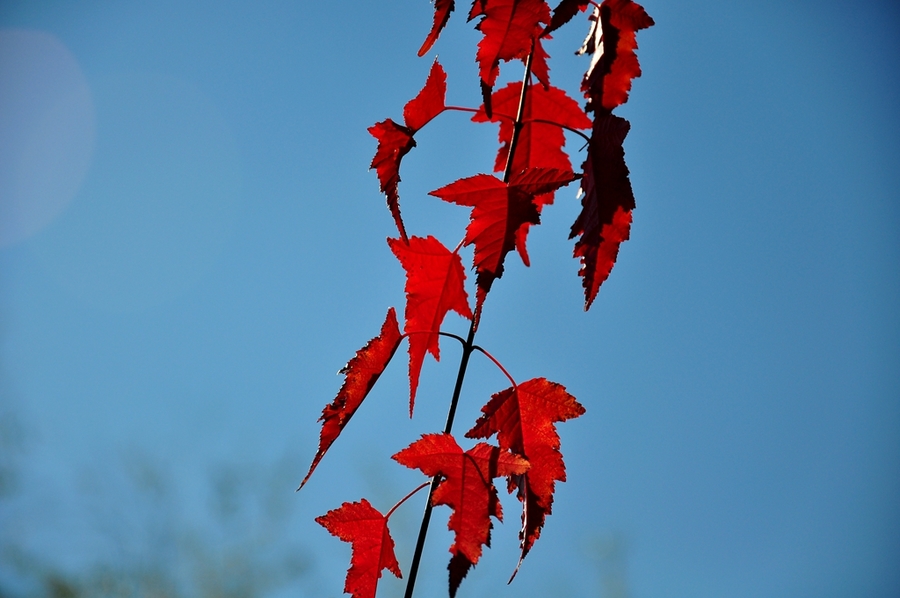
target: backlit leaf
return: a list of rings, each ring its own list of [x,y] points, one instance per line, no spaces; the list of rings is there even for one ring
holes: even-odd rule
[[[359,502],[344,502],[342,506],[316,518],[316,522],[326,528],[330,533],[343,541],[351,543],[352,550],[351,563],[345,582],[344,591],[354,598],[375,598],[377,585],[383,570],[387,569],[397,577],[403,578],[394,551],[394,543],[387,526],[387,519],[364,498]]]
[[[323,409],[319,422],[323,422],[318,449],[307,473],[300,485],[300,489],[307,482],[322,458],[354,414],[387,366],[399,345],[401,337],[395,311],[390,307],[379,335],[372,339],[339,371],[345,375],[345,379],[335,399]]]
[[[547,168],[530,168],[512,176],[508,184],[491,175],[481,174],[459,180],[429,193],[446,201],[473,208],[464,241],[466,245],[475,244],[474,261],[477,276],[476,319],[480,313],[483,302],[494,280],[502,276],[505,255],[515,247],[517,232],[524,223],[536,224],[540,222],[538,208],[534,201],[536,196],[552,192],[578,178],[570,171]]]
[[[521,546],[521,562],[539,536],[547,515],[551,513],[556,481],[566,481],[565,467],[560,449],[560,440],[554,424],[581,416],[586,411],[562,385],[537,377],[495,394],[482,409],[483,414],[465,437],[472,438],[488,438],[497,433],[500,448],[510,451],[528,460],[531,466],[523,475],[510,477],[510,489],[518,487],[518,495],[523,504],[523,527],[520,534]]]
[[[407,236],[400,212],[398,185],[400,181],[399,171],[401,160],[416,144],[413,135],[445,109],[446,81],[446,74],[440,64],[435,60],[424,86],[417,95],[404,106],[404,125],[400,125],[389,118],[370,127],[367,131],[379,141],[370,168],[376,169],[381,191],[386,195],[388,207],[394,219],[401,237],[405,240]]]
[[[393,456],[396,461],[408,467],[420,470],[428,476],[440,475],[443,479],[432,496],[432,505],[447,505],[454,510],[448,521],[448,528],[455,533],[454,542],[450,549],[452,556],[449,566],[450,596],[454,596],[461,581],[481,557],[483,545],[490,545],[491,515],[502,521],[502,511],[493,482],[493,478],[525,473],[530,465],[525,459],[485,443],[480,443],[468,451],[463,451],[450,434],[427,434]]]
[[[630,0],[606,0],[596,8],[591,16],[592,27],[579,53],[592,54],[591,64],[582,82],[582,90],[589,99],[589,109],[599,112],[611,110],[627,101],[633,78],[640,77],[641,71],[635,51],[637,47],[636,32],[654,25],[654,21],[640,5]]]
[[[635,202],[624,157],[623,143],[630,126],[627,120],[611,114],[601,114],[596,117],[585,163],[582,184],[582,210],[571,229],[570,238],[579,237],[574,250],[574,257],[579,258],[581,263],[579,274],[583,279],[585,298],[585,310],[589,309],[597,294],[600,286],[608,277],[616,261],[620,244],[629,238],[631,220]]]
[[[388,239],[388,244],[406,272],[407,279],[405,289],[407,299],[404,332],[409,335],[410,416],[412,415],[420,373],[426,352],[430,352],[436,360],[440,360],[439,347],[439,329],[449,310],[469,319],[473,317],[464,286],[465,274],[459,254],[450,251],[433,236],[425,238],[412,236],[407,243],[400,239]]]

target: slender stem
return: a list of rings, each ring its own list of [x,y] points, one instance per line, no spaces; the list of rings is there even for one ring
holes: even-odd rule
[[[560,127],[577,135],[583,138],[586,142],[590,142],[590,137],[581,131],[577,129],[546,119],[533,118],[531,119],[526,119],[522,122],[529,122],[546,124]]]
[[[559,127],[582,137],[585,141],[589,141],[590,137],[581,131],[572,127],[566,125],[549,119],[533,118],[522,119],[521,123],[540,123]],[[453,106],[446,106],[443,110],[458,111],[473,113],[478,113],[479,110],[467,107]],[[495,111],[492,114],[492,116],[515,121],[515,117]]]
[[[432,511],[432,497],[441,480],[440,476],[433,476],[409,572],[404,598],[412,598],[416,579],[420,563]],[[453,423],[470,357],[475,347],[474,340],[478,318],[477,315],[472,319],[466,340],[464,344],[457,377],[447,416],[444,433],[451,433]],[[532,59],[534,52],[534,41],[531,51],[526,59],[522,90],[520,98],[503,181],[509,182],[512,167],[513,159],[522,125],[522,120],[531,74]]]
[[[501,363],[492,355],[487,351],[481,347],[476,345],[473,349],[478,351],[483,354],[497,366],[510,381],[513,387],[517,387],[517,383],[515,381],[509,373]]]
[[[503,181],[508,184],[512,174],[513,159],[523,124],[523,118],[527,94],[530,84],[532,60],[534,53],[534,42],[532,42],[532,49],[526,60],[522,87],[513,132],[510,143],[506,167],[504,172]]]
[[[474,113],[480,112],[479,110],[474,108],[457,106],[445,106],[443,110],[460,111]]]
[[[401,499],[389,510],[385,516],[385,519],[389,519],[396,509],[427,485],[430,483],[428,482],[424,482],[418,486]]]
[[[465,345],[465,339],[455,334],[442,331],[438,331],[437,335],[452,338],[458,341],[461,345]],[[410,331],[402,334],[400,338],[401,340],[405,337],[408,337],[415,334],[432,334],[432,331]]]

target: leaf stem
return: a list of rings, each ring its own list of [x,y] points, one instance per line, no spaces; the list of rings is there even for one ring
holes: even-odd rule
[[[454,339],[461,343],[461,345],[465,346],[466,340],[461,337],[455,334],[442,331],[437,332],[438,335]],[[409,337],[415,334],[432,334],[432,331],[422,330],[424,331],[412,331],[403,333],[400,337],[401,341],[405,337]]]
[[[431,482],[424,482],[418,486],[401,499],[389,510],[385,516],[385,519],[389,519],[396,509],[400,506],[419,491]]]
[[[522,124],[531,122],[545,124],[559,127],[582,137],[585,141],[589,141],[590,137],[581,131],[574,128],[549,119],[532,118],[526,119],[521,120]],[[446,106],[444,110],[468,112],[471,113],[478,113],[479,110],[467,107],[451,106]],[[495,111],[493,111],[492,116],[515,121],[515,117]]]
[[[476,109],[467,107],[455,106],[445,106],[443,110],[460,111],[474,113],[476,113],[480,110]]]
[[[432,497],[440,482],[440,476],[434,476],[431,481],[429,492],[409,572],[404,598],[412,598],[416,579],[432,512]],[[472,319],[463,348],[457,377],[447,416],[444,432],[450,435],[454,419],[470,357],[475,348],[474,340],[478,318],[477,315]],[[527,90],[530,84],[532,60],[535,46],[533,39],[531,51],[526,59],[522,90],[520,97],[503,181],[509,183],[514,155],[522,125],[522,121],[527,94]]]
[[[480,346],[476,345],[472,348],[478,351],[485,355],[489,359],[497,366],[510,381],[513,387],[517,387],[517,383],[501,363],[491,354]]]

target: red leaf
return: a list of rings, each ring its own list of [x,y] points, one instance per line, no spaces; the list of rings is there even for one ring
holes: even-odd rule
[[[575,179],[575,175],[570,171],[545,168],[531,168],[513,176],[508,184],[491,175],[481,174],[458,180],[429,194],[452,203],[473,207],[464,242],[475,245],[474,260],[477,277],[476,319],[494,280],[502,276],[505,256],[515,245],[517,232],[524,223],[538,224],[540,220],[535,196],[551,192]]]
[[[600,285],[607,279],[616,261],[620,244],[629,238],[631,220],[635,202],[624,157],[623,143],[630,127],[627,120],[608,113],[596,117],[585,163],[582,184],[582,210],[571,229],[570,238],[581,235],[574,248],[574,257],[580,258],[581,264],[579,275],[583,277],[583,285],[585,292],[585,310],[589,309],[599,290]]]
[[[572,170],[568,155],[562,150],[566,141],[562,126],[574,129],[590,129],[591,122],[578,103],[562,90],[552,86],[531,86],[527,92],[522,125],[518,138],[511,171],[518,172],[530,167],[540,167]],[[495,92],[492,97],[493,114],[489,119],[483,104],[471,120],[477,122],[499,122],[499,140],[501,144],[493,167],[496,172],[505,170],[514,128],[514,116],[517,111],[522,86],[521,82],[514,82]],[[524,222],[516,233],[515,246],[525,264],[531,265],[526,248],[526,241],[531,222]],[[535,203],[539,213],[544,205],[553,204],[553,192],[535,197]]]
[[[532,465],[523,477],[524,484],[516,476],[510,477],[510,492],[514,486],[519,488],[519,498],[523,503],[523,526],[520,536],[522,550],[520,563],[538,538],[547,515],[551,513],[556,481],[566,481],[565,468],[560,448],[560,440],[554,424],[578,417],[586,411],[562,385],[541,378],[536,378],[495,394],[482,409],[483,414],[465,437],[472,438],[487,438],[497,433],[499,446],[527,459]]]
[[[387,526],[387,519],[364,498],[359,502],[344,502],[341,507],[316,518],[316,522],[326,528],[330,533],[343,541],[351,543],[352,549],[351,564],[345,581],[344,592],[352,595],[353,598],[375,598],[377,583],[381,576],[383,569],[387,569],[397,577],[403,578],[394,551],[394,543]]]
[[[388,244],[406,272],[407,278],[405,289],[407,299],[404,332],[409,335],[410,416],[412,415],[419,376],[426,352],[430,352],[439,362],[439,330],[447,312],[451,310],[468,319],[473,317],[464,286],[465,275],[460,256],[455,252],[451,252],[433,236],[425,238],[412,236],[407,244],[400,239],[388,239]]]
[[[380,189],[386,195],[388,207],[403,238],[407,237],[399,208],[399,200],[398,185],[400,181],[399,168],[402,159],[416,144],[412,136],[413,132],[407,127],[399,125],[389,118],[368,128],[368,132],[378,140],[378,145],[370,167],[376,169],[380,184]]]
[[[549,25],[542,34],[543,37],[547,36],[552,32],[566,24],[569,21],[580,11],[584,11],[590,2],[587,0],[561,0],[560,4],[554,9],[551,21]]]
[[[533,42],[537,40],[543,30],[541,23],[548,24],[550,20],[550,9],[544,0],[476,0],[469,15],[469,20],[479,16],[484,17],[475,27],[485,35],[478,45],[476,59],[480,66],[479,71],[483,85],[489,89],[493,86],[499,73],[499,62],[517,59],[525,60],[531,51]],[[548,69],[546,63],[547,55],[542,48],[535,50],[535,56],[532,62],[532,70],[541,82],[548,86]]]
[[[400,212],[398,185],[400,181],[399,171],[401,160],[416,144],[413,138],[416,132],[445,109],[446,81],[446,74],[439,63],[435,61],[424,86],[417,95],[404,106],[404,125],[399,125],[390,119],[377,123],[367,131],[379,141],[370,168],[375,168],[380,182],[380,188],[387,198],[387,203],[402,238],[406,240],[407,236]]]
[[[633,78],[640,77],[641,71],[635,51],[637,48],[636,31],[653,26],[654,22],[641,6],[631,0],[605,0],[600,6],[595,8],[590,18],[593,23],[590,31],[579,53],[588,53],[593,54],[590,66],[582,83],[582,90],[589,99],[589,110],[611,110],[627,101]]]
[[[335,399],[325,407],[319,420],[323,422],[318,450],[298,490],[306,483],[325,454],[359,407],[390,361],[398,346],[401,338],[395,311],[390,307],[379,335],[369,341],[340,371],[346,377]]]
[[[434,22],[431,31],[423,43],[418,52],[418,56],[422,56],[429,51],[440,35],[449,18],[450,14],[455,9],[455,4],[454,0],[433,0],[435,8]]]
[[[446,85],[446,73],[436,59],[431,68],[425,84],[419,94],[404,106],[404,121],[406,125],[414,134],[445,109]]]
[[[576,101],[560,89],[552,86],[531,86],[528,90],[523,115],[523,121],[513,161],[512,172],[519,172],[530,167],[556,168],[562,170],[572,170],[568,156],[562,149],[565,143],[563,127],[574,129],[587,129],[591,127],[591,121]],[[517,111],[522,86],[521,82],[513,82],[493,93],[492,98],[493,115],[489,119],[483,104],[472,118],[474,122],[499,122],[499,140],[502,145],[495,160],[494,171],[499,173],[505,169],[514,128],[514,117]]]
[[[410,468],[419,469],[429,476],[439,475],[444,477],[432,496],[432,505],[447,505],[454,510],[448,521],[448,528],[455,532],[454,544],[450,548],[452,556],[449,567],[450,575],[450,596],[454,596],[459,585],[471,566],[476,565],[482,553],[482,545],[490,546],[491,515],[502,521],[502,511],[492,479],[498,477],[524,473],[529,467],[528,461],[484,442],[464,452],[450,434],[427,434],[393,456],[396,461]]]

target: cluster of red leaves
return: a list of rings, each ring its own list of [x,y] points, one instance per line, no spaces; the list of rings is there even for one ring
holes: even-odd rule
[[[642,7],[630,0],[605,0],[600,4],[578,0],[562,0],[552,12],[544,0],[474,0],[468,16],[483,35],[476,54],[483,100],[471,120],[499,124],[499,148],[493,169],[505,175],[479,174],[457,180],[429,193],[445,201],[471,208],[470,221],[460,245],[453,252],[434,237],[408,236],[400,211],[398,186],[401,160],[415,145],[415,133],[444,111],[461,109],[446,105],[446,73],[436,60],[421,91],[404,106],[402,126],[389,118],[368,129],[379,142],[372,162],[400,236],[387,241],[406,274],[403,334],[392,307],[380,332],[341,371],[346,377],[336,398],[323,409],[319,446],[302,487],[388,365],[403,338],[409,341],[410,417],[413,410],[425,354],[440,358],[439,340],[444,319],[451,310],[471,322],[473,334],[493,282],[503,275],[506,255],[515,248],[526,265],[530,264],[525,242],[531,226],[539,224],[542,207],[553,203],[555,190],[580,178],[582,210],[571,229],[588,309],[614,265],[620,244],[629,237],[634,199],[622,148],[630,123],[611,112],[627,100],[633,78],[641,75],[636,56],[636,32],[654,24]],[[494,479],[506,476],[508,489],[522,504],[519,565],[532,548],[552,510],[556,482],[565,481],[566,473],[556,424],[582,415],[585,409],[559,384],[537,377],[494,394],[466,436],[475,440],[497,436],[497,447],[482,442],[464,451],[451,434],[426,434],[393,456],[397,462],[436,478],[431,504],[451,507],[448,528],[455,533],[448,570],[451,597],[490,541],[491,517],[503,520]],[[392,512],[406,497],[384,516],[366,501],[346,503],[316,520],[333,534],[352,544],[352,558],[344,590],[356,598],[373,597],[384,568],[401,577],[387,525]],[[586,111],[562,90],[550,85],[546,54],[541,41],[592,4],[590,31],[579,53],[592,55],[581,88],[587,100]],[[439,37],[455,6],[454,0],[434,0],[434,22],[418,55],[427,53]],[[575,173],[565,151],[565,129],[587,138],[587,154],[580,174]],[[501,63],[519,59],[526,63],[526,80],[493,91]],[[476,295],[474,309],[470,305],[459,248],[473,244]],[[532,86],[531,73],[541,84]]]
[[[495,394],[482,409],[483,415],[465,435],[469,438],[488,438],[497,433],[500,448],[527,459],[531,466],[521,477],[510,477],[510,491],[517,488],[519,498],[523,505],[523,526],[520,535],[522,553],[520,563],[539,536],[547,515],[551,513],[556,481],[566,481],[565,467],[560,449],[560,440],[554,424],[578,417],[585,412],[584,407],[559,384],[538,377]]]
[[[450,434],[427,434],[393,456],[397,462],[414,469],[418,469],[428,476],[441,476],[442,480],[432,496],[432,504],[449,506],[453,511],[448,522],[448,529],[455,532],[454,544],[450,548],[452,557],[448,566],[449,574],[450,596],[454,596],[461,581],[472,566],[478,562],[482,553],[482,545],[490,545],[491,515],[502,521],[502,512],[493,478],[524,474],[529,468],[529,462],[523,458],[485,443],[480,443],[465,452]]]

